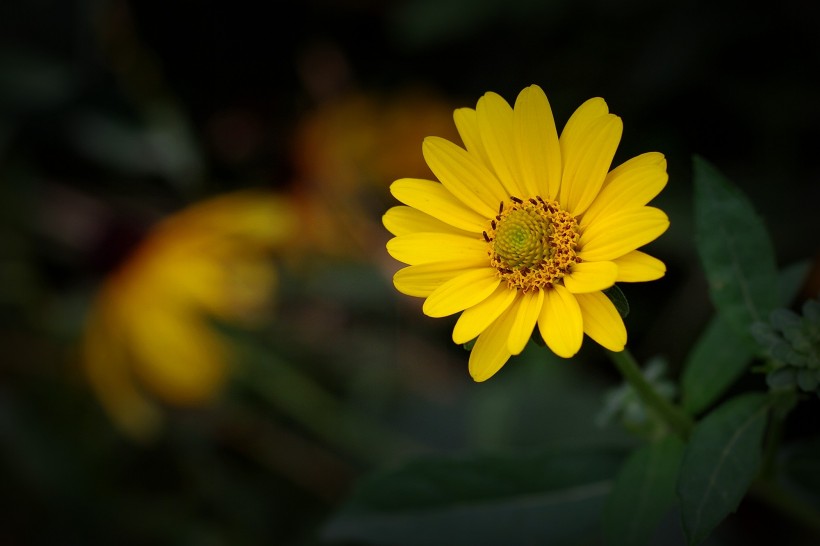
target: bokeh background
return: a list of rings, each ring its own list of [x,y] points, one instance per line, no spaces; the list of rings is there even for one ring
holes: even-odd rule
[[[641,360],[662,359],[673,379],[712,311],[692,240],[691,155],[705,156],[747,193],[771,230],[780,266],[817,258],[820,196],[820,49],[818,4],[786,0],[758,9],[745,2],[455,0],[254,2],[83,0],[4,0],[0,13],[0,545],[88,544],[323,545],[322,523],[342,502],[359,476],[418,454],[631,442],[629,436],[602,415],[607,393],[619,380],[599,349],[588,343],[571,363],[533,346],[486,384],[474,384],[467,373],[467,353],[448,338],[454,319],[432,320],[420,314],[420,301],[395,293],[389,279],[398,266],[386,255],[380,215],[394,203],[387,189],[394,178],[429,175],[421,157],[421,138],[433,134],[456,139],[451,114],[454,107],[471,106],[488,90],[512,100],[527,84],[539,84],[550,98],[559,128],[585,99],[601,95],[626,126],[616,163],[648,150],[667,155],[670,183],[655,203],[669,213],[672,228],[648,249],[668,264],[668,275],[656,283],[628,286],[630,347]],[[764,509],[750,500],[720,529],[715,544],[763,544],[788,535],[788,523],[769,515],[765,526],[755,525]],[[226,195],[245,195],[245,203],[180,216],[193,204]],[[794,419],[786,439],[818,431],[815,418]],[[820,279],[815,268],[800,297],[816,295]],[[663,545],[682,540],[673,521]],[[120,371],[106,376],[106,361]],[[743,387],[763,384],[752,376]]]

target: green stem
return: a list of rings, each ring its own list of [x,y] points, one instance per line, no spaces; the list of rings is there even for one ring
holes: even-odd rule
[[[692,432],[694,425],[691,419],[679,408],[661,396],[645,378],[635,359],[627,348],[620,352],[607,351],[609,356],[625,379],[638,394],[645,404],[659,415],[664,421],[677,435],[686,440]]]
[[[247,367],[246,384],[276,407],[322,439],[368,462],[381,462],[387,457],[402,453],[423,451],[424,447],[350,407],[327,391],[306,374],[302,373],[285,361],[268,356],[264,367],[252,364]]]
[[[750,492],[756,498],[767,503],[792,519],[809,529],[818,536],[820,536],[820,513],[815,506],[809,504],[791,494],[773,481],[766,479],[757,479],[752,485]]]

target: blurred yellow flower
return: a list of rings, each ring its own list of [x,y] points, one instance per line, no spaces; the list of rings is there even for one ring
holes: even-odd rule
[[[296,216],[289,199],[264,190],[246,190],[216,197],[193,205],[161,221],[116,271],[106,279],[91,309],[81,345],[82,363],[92,386],[105,409],[115,423],[133,438],[147,438],[161,422],[161,403],[189,406],[205,403],[216,395],[226,380],[230,359],[230,348],[212,326],[211,321],[218,320],[241,325],[253,325],[270,306],[277,279],[271,252],[293,237]]]
[[[623,351],[628,334],[614,304],[601,292],[617,283],[655,280],[665,273],[664,263],[636,249],[659,237],[670,224],[664,211],[646,205],[666,186],[666,159],[656,151],[638,156],[608,172],[622,133],[622,119],[610,113],[603,98],[589,99],[574,112],[559,137],[547,97],[538,85],[521,91],[513,108],[496,93],[485,93],[475,107],[455,110],[455,122],[466,149],[440,137],[427,137],[422,145],[424,158],[440,182],[415,178],[400,179],[391,184],[391,193],[406,206],[391,207],[382,222],[395,237],[386,244],[390,255],[409,266],[395,273],[394,284],[401,293],[424,298],[423,313],[436,318],[463,312],[454,326],[453,341],[461,344],[477,339],[470,356],[469,371],[476,381],[484,381],[496,373],[512,355],[521,353],[536,326],[547,345],[559,356],[571,357],[580,349],[584,333],[603,346],[613,351]]]
[[[313,230],[314,242],[329,254],[372,254],[371,249],[383,243],[383,232],[378,221],[387,195],[385,181],[404,176],[431,176],[431,171],[415,148],[422,138],[431,133],[453,138],[459,136],[452,124],[452,107],[433,93],[416,90],[406,90],[391,96],[378,96],[373,93],[354,92],[323,102],[299,122],[292,139],[292,158],[296,182],[305,204],[310,206],[313,222],[321,228]]]

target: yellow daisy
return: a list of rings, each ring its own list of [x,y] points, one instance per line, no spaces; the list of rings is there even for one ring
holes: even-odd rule
[[[384,226],[395,236],[386,245],[391,256],[408,265],[394,275],[394,285],[403,294],[425,298],[422,311],[430,317],[443,317],[462,312],[453,329],[453,342],[461,344],[477,339],[470,355],[469,370],[475,381],[484,381],[496,373],[511,356],[522,352],[536,326],[550,350],[567,359],[579,352],[584,333],[610,351],[623,351],[627,338],[625,326],[613,303],[601,292],[617,283],[656,280],[666,272],[664,263],[636,249],[658,238],[670,225],[666,213],[646,204],[664,188],[667,178],[665,156],[656,152],[644,153],[608,171],[622,134],[622,120],[609,112],[605,100],[596,97],[583,103],[570,118],[559,138],[547,96],[536,84],[521,91],[513,108],[500,95],[490,92],[480,98],[475,109],[458,108],[453,115],[465,148],[438,137],[426,137],[422,147],[425,160],[440,182],[413,178],[398,179],[390,187],[392,195],[406,206],[392,207],[383,217]]]
[[[148,439],[157,431],[162,419],[162,405],[188,407],[202,405],[215,398],[226,381],[232,359],[231,347],[211,324],[212,319],[238,325],[252,325],[264,316],[276,290],[277,276],[271,254],[292,238],[296,225],[294,207],[288,198],[265,190],[244,190],[214,197],[192,205],[168,217],[156,225],[124,263],[105,280],[91,308],[81,344],[81,360],[90,383],[108,414],[123,431],[136,439]]]

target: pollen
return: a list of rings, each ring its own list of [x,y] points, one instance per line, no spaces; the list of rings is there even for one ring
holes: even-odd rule
[[[504,280],[511,289],[518,289],[526,292],[556,284],[569,272],[570,267],[581,260],[575,254],[580,231],[574,216],[563,210],[556,201],[546,201],[539,197],[525,200],[512,196],[507,203],[501,202],[499,213],[491,222],[490,227],[484,234],[492,267],[496,269],[500,278]]]

